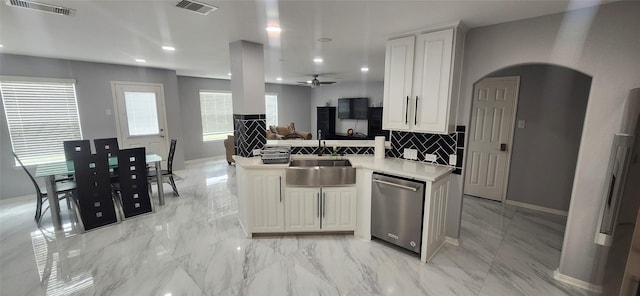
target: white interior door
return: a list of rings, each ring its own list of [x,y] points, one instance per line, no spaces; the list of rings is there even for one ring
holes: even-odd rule
[[[514,123],[519,84],[519,77],[485,78],[475,85],[473,98],[470,130],[468,140],[468,154],[466,162],[464,194],[500,201],[505,199]]]
[[[116,121],[118,128],[118,134],[120,149],[124,148],[145,147],[147,153],[152,153],[160,155],[165,159],[168,155],[168,142],[166,136],[166,118],[163,91],[163,86],[160,84],[146,84],[122,82],[112,82],[112,86],[116,112]]]

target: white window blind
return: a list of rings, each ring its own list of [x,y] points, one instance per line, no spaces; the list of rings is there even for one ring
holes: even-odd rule
[[[200,91],[201,112],[203,135],[203,141],[207,141],[225,139],[228,135],[232,135],[234,130],[233,121],[233,117],[232,94],[227,92]]]
[[[277,126],[278,124],[278,98],[277,94],[269,94],[265,95],[265,107],[266,123],[266,127],[272,126]]]
[[[0,91],[2,98],[13,149],[25,165],[31,165],[64,160],[64,154],[63,141],[82,139],[74,80],[68,80],[22,77],[14,77],[0,76]]]

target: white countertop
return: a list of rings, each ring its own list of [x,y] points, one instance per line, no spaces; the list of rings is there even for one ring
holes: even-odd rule
[[[333,159],[348,159],[355,168],[363,168],[375,171],[403,177],[426,181],[434,182],[451,173],[454,168],[448,166],[438,165],[415,161],[393,158],[377,159],[370,155],[351,155],[332,157],[332,156],[302,155],[292,155],[292,159],[308,159],[312,158]],[[280,169],[287,168],[290,164],[263,164],[260,157],[256,157],[246,158],[234,155],[236,164],[246,168],[259,169]]]
[[[372,140],[321,140],[323,145],[324,145],[328,148],[335,146],[338,147],[374,147],[376,141]],[[318,140],[267,140],[266,144],[271,146],[272,145],[281,145],[295,147],[318,147]],[[385,148],[390,148],[390,142],[385,140]]]

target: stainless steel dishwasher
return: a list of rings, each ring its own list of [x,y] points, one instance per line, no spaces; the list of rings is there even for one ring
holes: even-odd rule
[[[417,253],[419,254],[421,250],[422,228],[423,222],[424,198],[424,191],[425,183],[423,182],[378,173],[374,173],[372,179],[372,201],[371,234],[372,236]]]

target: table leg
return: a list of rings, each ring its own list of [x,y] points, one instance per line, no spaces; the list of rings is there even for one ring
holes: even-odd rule
[[[63,229],[62,226],[60,214],[60,210],[58,197],[56,193],[57,191],[55,179],[55,176],[52,175],[47,177],[45,181],[47,190],[48,198],[49,205],[52,219],[53,226],[55,231],[60,231]]]
[[[162,182],[161,167],[161,161],[159,161],[155,163],[155,168],[157,179],[157,186],[159,202],[159,205],[165,205],[164,195]]]

